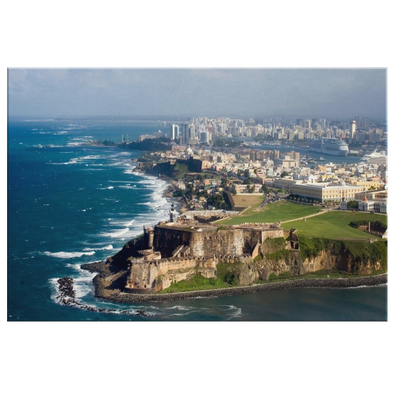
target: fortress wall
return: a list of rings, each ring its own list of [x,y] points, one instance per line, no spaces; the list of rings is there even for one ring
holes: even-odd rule
[[[234,255],[239,255],[243,254],[244,240],[243,231],[239,229],[233,229],[225,231],[217,230],[197,232],[193,232],[191,236],[190,248],[193,256],[227,255],[229,254]]]
[[[246,228],[248,229],[243,229],[244,243],[244,248],[243,252],[245,253],[249,253],[251,254],[254,248],[258,242],[261,242],[261,231],[260,229]]]
[[[262,244],[268,238],[284,238],[284,233],[283,229],[269,229],[271,230],[266,230],[262,232]]]
[[[284,234],[283,229],[277,229],[273,228],[273,229],[262,230],[258,228],[243,228],[244,236],[244,248],[243,252],[246,253],[252,254],[253,250],[258,242],[262,244],[264,243],[265,239],[270,238],[283,238]]]
[[[149,264],[149,262],[145,262],[141,263],[136,263],[132,264],[128,281],[128,283],[131,283],[133,287],[137,287],[138,282],[138,288],[145,289],[150,289],[154,286],[154,282],[158,275],[159,270],[157,264]]]
[[[162,258],[166,258],[171,257],[172,253],[178,246],[183,245],[189,245],[190,243],[191,232],[174,228],[168,227],[164,227],[156,226],[154,229],[154,236],[153,243],[154,249],[161,252]]]
[[[164,275],[168,273],[169,271],[180,270],[187,270],[196,267],[196,260],[193,258],[177,258],[173,259],[165,259],[158,261],[158,275]]]

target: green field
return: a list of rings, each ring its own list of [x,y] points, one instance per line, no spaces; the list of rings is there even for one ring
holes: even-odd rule
[[[387,215],[381,215],[362,212],[342,211],[332,211],[309,218],[304,222],[304,217],[320,212],[321,208],[317,206],[313,206],[297,204],[287,201],[280,201],[265,205],[261,211],[255,212],[255,206],[248,209],[242,215],[221,221],[217,224],[224,225],[235,225],[245,223],[274,223],[280,220],[283,229],[288,230],[292,228],[296,228],[299,234],[308,237],[312,237],[332,239],[365,239],[376,238],[376,236],[365,233],[350,226],[349,222],[360,220],[373,221],[378,220],[387,225]],[[287,223],[282,222],[300,218],[298,220]]]
[[[322,209],[317,206],[313,206],[297,204],[287,201],[278,201],[278,202],[267,204],[259,212],[254,212],[254,206],[245,211],[241,216],[237,216],[227,220],[220,221],[220,225],[233,225],[245,223],[274,223],[280,220],[283,221],[300,218],[317,213]]]
[[[369,213],[357,212],[352,212],[332,211],[307,219],[305,223],[302,219],[297,221],[282,224],[282,228],[288,230],[292,228],[296,228],[299,235],[310,237],[333,239],[362,239],[377,238],[375,236],[365,233],[350,226],[349,223],[356,220],[368,220],[373,221],[378,220],[387,225],[387,215],[374,215]]]

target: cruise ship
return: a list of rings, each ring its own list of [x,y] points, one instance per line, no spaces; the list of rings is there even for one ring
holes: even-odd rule
[[[386,151],[377,152],[376,148],[372,153],[368,154],[366,154],[361,158],[361,162],[363,163],[374,164],[387,164],[387,155]]]
[[[309,141],[309,149],[312,151],[331,155],[340,156],[346,156],[349,150],[347,144],[343,141],[339,139],[335,138],[322,138],[320,139],[313,139]]]

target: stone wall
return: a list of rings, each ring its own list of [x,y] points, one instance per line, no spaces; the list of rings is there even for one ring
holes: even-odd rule
[[[151,291],[155,288],[155,284],[159,273],[159,263],[156,261],[143,261],[137,260],[131,264],[130,274],[127,281],[126,288],[129,289],[135,289],[140,290]]]
[[[190,245],[191,231],[186,230],[173,227],[164,227],[156,226],[154,229],[154,234],[153,245],[155,250],[160,251],[163,258],[167,258],[172,256],[172,252],[180,245]]]
[[[282,238],[284,237],[284,233],[283,229],[274,228],[269,230],[264,230],[262,233],[262,238],[261,242],[264,243],[264,241],[268,238]]]
[[[216,230],[193,231],[191,235],[191,243],[190,241],[191,254],[194,256],[227,255],[239,255],[243,254],[244,240],[244,236],[243,231],[239,229],[225,230]]]

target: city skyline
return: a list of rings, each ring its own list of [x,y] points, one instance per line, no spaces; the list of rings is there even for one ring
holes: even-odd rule
[[[386,121],[386,68],[329,69],[317,68],[313,69],[295,68],[246,68],[238,69],[230,68],[194,69],[190,68],[178,69],[167,68],[93,69],[34,69],[10,68],[8,72],[8,116],[62,117],[67,116],[179,117],[207,116],[212,117],[267,117],[274,116],[297,117],[352,118],[356,116],[374,118]]]

